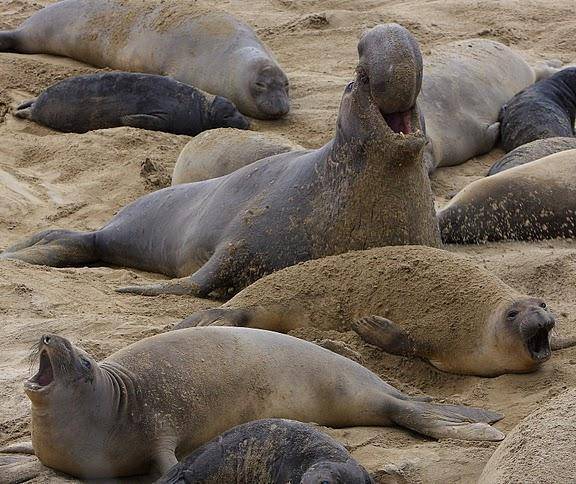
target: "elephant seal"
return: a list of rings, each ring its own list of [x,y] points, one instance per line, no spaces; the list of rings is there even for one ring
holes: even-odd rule
[[[425,61],[421,92],[418,100],[425,122],[425,129],[429,143],[426,147],[424,156],[430,173],[438,166],[451,166],[460,164],[473,157],[490,151],[495,144],[499,133],[498,116],[501,106],[515,94],[535,82],[538,76],[546,76],[553,68],[543,65],[536,71],[517,53],[501,43],[485,39],[470,39],[449,43],[436,49]]]
[[[256,118],[271,119],[282,117],[289,112],[288,80],[269,49],[261,42],[251,27],[230,15],[198,2],[187,1],[135,0],[64,0],[39,10],[15,30],[0,32],[0,51],[12,51],[22,53],[42,53],[66,56],[97,66],[120,70],[165,75],[213,94],[222,96],[232,101],[242,113]]]
[[[145,286],[130,286],[119,291],[150,295],[167,293],[206,296],[215,291],[227,293],[237,292],[264,275],[305,260],[376,246],[414,244],[438,246],[440,242],[429,178],[423,166],[422,149],[425,142],[420,126],[417,105],[400,106],[400,113],[382,111],[372,96],[370,78],[359,70],[354,81],[348,84],[342,98],[335,137],[323,147],[314,151],[290,152],[260,160],[223,177],[168,188],[146,195],[127,206],[100,230],[85,233],[57,230],[41,232],[7,249],[0,255],[0,259],[19,259],[31,263],[55,266],[72,266],[100,262],[161,273],[181,279]],[[370,32],[370,39],[382,37],[396,39],[383,48],[381,42],[372,42],[379,62],[391,57],[408,42],[417,46],[416,40],[399,25],[379,25]],[[392,69],[387,89],[390,97],[403,92],[406,72],[398,76]]]
[[[217,437],[194,452],[176,465],[155,484],[175,484],[196,483],[211,484],[234,483],[286,483],[315,484],[320,483],[373,484],[374,482],[366,470],[356,462],[343,445],[317,429],[303,423],[284,419],[264,419],[237,426]]]
[[[576,390],[572,388],[547,402],[519,423],[498,447],[485,466],[478,482],[484,484],[524,483],[529,484],[554,483],[565,483],[574,482],[575,476],[573,458],[576,447]]]
[[[576,150],[567,150],[540,159],[473,182],[460,191],[438,214],[443,242],[465,244],[504,240],[537,240],[561,237],[572,238],[576,236]]]
[[[193,136],[205,130],[223,127],[246,129],[250,126],[248,121],[230,101],[220,96],[214,96],[203,92],[193,87],[163,76],[120,72],[107,72],[74,77],[58,82],[42,92],[38,98],[26,102],[18,107],[15,116],[37,122],[59,131],[81,133],[98,129],[126,126]]]
[[[538,82],[517,94],[502,106],[500,113],[500,126],[501,144],[504,150],[508,152],[518,147],[535,140],[554,137],[573,137],[576,109],[576,67],[570,67],[561,70],[549,78]]]
[[[533,371],[551,356],[550,333],[555,324],[555,318],[542,299],[522,295],[468,259],[442,250],[424,247],[405,246],[380,248],[343,254],[300,264],[269,275],[243,290],[220,308],[197,312],[179,324],[175,329],[201,325],[218,325],[241,326],[286,332],[301,327],[311,326],[324,330],[347,330],[351,327],[369,342],[392,354],[423,358],[439,369],[447,372],[485,376],[494,376],[506,373]]]
[[[190,141],[182,150],[175,165],[172,177],[172,185],[194,182],[223,176],[256,161],[282,153],[297,150],[304,151],[304,148],[279,135],[266,134],[229,128],[222,128],[203,133]]]
[[[503,418],[497,413],[460,405],[439,405],[416,400],[402,393],[359,364],[306,341],[273,332],[243,328],[190,328],[145,338],[113,354],[99,364],[64,338],[54,335],[44,335],[38,345],[39,371],[23,385],[32,405],[32,444],[36,455],[44,465],[80,478],[117,477],[147,473],[154,469],[165,473],[183,457],[223,432],[237,425],[261,418],[290,418],[335,427],[362,425],[388,426],[395,424],[435,438],[455,438],[467,440],[502,440],[503,434],[488,424]]]
[[[490,176],[503,171],[532,162],[558,152],[574,149],[576,149],[576,138],[572,137],[554,137],[540,139],[527,143],[516,148],[508,153],[492,165],[487,175]]]

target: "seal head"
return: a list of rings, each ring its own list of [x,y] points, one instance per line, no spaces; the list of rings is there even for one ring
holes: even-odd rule
[[[253,99],[259,118],[264,119],[276,119],[284,116],[290,111],[289,92],[289,82],[283,71],[277,66],[270,63],[268,59],[257,59],[252,62],[254,64],[250,70],[253,74],[247,79],[248,83],[247,90]],[[247,114],[253,115],[248,108]]]
[[[222,127],[227,128],[250,129],[250,123],[247,118],[242,115],[231,101],[221,96],[215,96],[209,110],[208,116],[211,124],[214,128]]]
[[[347,483],[370,484],[374,482],[368,473],[353,460],[351,459],[346,462],[319,462],[308,469],[302,477],[300,484],[343,484]]]

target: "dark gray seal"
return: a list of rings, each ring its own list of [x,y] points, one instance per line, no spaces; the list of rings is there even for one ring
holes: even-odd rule
[[[142,197],[126,207],[101,229],[85,233],[57,230],[41,232],[7,249],[0,257],[53,266],[72,266],[99,262],[161,273],[181,279],[152,285],[127,287],[122,291],[150,295],[166,293],[205,296],[214,291],[236,292],[264,275],[305,260],[356,250],[388,245],[441,245],[429,179],[423,164],[422,151],[425,142],[416,105],[398,105],[399,113],[383,111],[373,96],[370,78],[359,68],[355,81],[348,84],[343,95],[334,139],[318,150],[286,153],[258,161],[223,177],[167,188]],[[418,46],[415,40],[404,28],[394,24],[377,26],[367,34],[371,40],[390,36],[397,41],[386,44],[373,42],[377,61],[382,64],[400,48],[409,53]],[[405,96],[405,75],[396,76],[393,69],[387,85],[390,98],[399,93],[411,103],[418,93]],[[422,64],[416,61],[411,64],[421,71]],[[408,41],[412,50],[403,48]],[[365,41],[364,49],[371,48]]]
[[[38,98],[28,101],[17,108],[15,116],[37,122],[59,131],[81,133],[92,130],[122,126],[126,126],[193,136],[205,130],[224,127],[249,129],[249,122],[230,101],[220,96],[214,96],[203,92],[193,87],[164,76],[118,72],[85,75],[71,78],[58,82],[42,92]]]
[[[538,82],[517,94],[503,106],[500,112],[500,126],[501,144],[504,150],[508,152],[518,147],[535,140],[554,137],[573,137],[576,109],[576,67],[570,67],[561,70],[549,78]]]
[[[576,138],[572,137],[553,137],[536,140],[518,147],[508,153],[492,165],[486,176],[491,176],[506,170],[529,163],[561,151],[576,149]]]
[[[264,419],[237,426],[217,437],[188,456],[175,466],[155,484],[187,484],[198,483],[211,484],[234,483],[249,483],[338,484],[373,484],[373,480],[365,469],[357,463],[343,445],[317,429],[300,422],[283,419]]]
[[[42,53],[66,56],[97,66],[108,67],[119,70],[165,75],[208,92],[230,99],[242,113],[258,118],[271,119],[282,117],[289,112],[289,81],[269,49],[262,43],[251,27],[229,14],[197,1],[127,0],[63,0],[48,6],[36,12],[17,29],[0,33],[0,51],[13,51],[23,53]]]

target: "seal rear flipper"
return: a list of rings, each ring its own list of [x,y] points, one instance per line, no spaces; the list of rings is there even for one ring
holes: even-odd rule
[[[472,407],[453,405],[444,405],[395,399],[391,413],[391,418],[394,423],[431,437],[438,439],[450,438],[454,439],[476,441],[502,441],[506,435],[488,424],[504,418],[499,413]]]
[[[569,336],[567,337],[552,337],[550,341],[550,346],[553,351],[559,350],[571,347],[576,346],[576,336]]]
[[[206,310],[198,311],[189,316],[176,325],[173,330],[195,327],[212,325],[217,326],[248,327],[251,319],[251,312],[247,310],[226,308],[215,308]]]
[[[14,116],[22,119],[26,119],[31,120],[32,118],[32,109],[31,107],[23,108],[21,109],[20,107],[14,112]]]
[[[161,131],[166,129],[166,121],[161,117],[156,115],[142,114],[136,114],[132,115],[126,115],[121,117],[120,119],[123,125],[132,127],[137,128],[157,131]]]
[[[5,447],[0,448],[0,453],[20,453],[25,454],[36,455],[32,445],[32,442],[28,441],[26,442],[20,442],[9,445]]]
[[[389,320],[379,316],[374,315],[368,317],[362,318],[352,323],[352,328],[365,342],[378,347],[384,351],[391,354],[401,356],[416,356],[417,352],[417,345],[407,332],[397,325]]]

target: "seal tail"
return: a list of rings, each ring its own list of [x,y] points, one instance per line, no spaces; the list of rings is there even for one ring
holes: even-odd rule
[[[17,32],[13,30],[11,31],[0,31],[0,52],[17,52]]]
[[[449,438],[462,440],[479,441],[499,441],[504,439],[505,435],[500,431],[489,425],[502,419],[504,415],[491,411],[477,408],[458,405],[442,405],[423,402],[400,400],[396,399],[391,417],[396,424],[437,439],[445,439]]]

